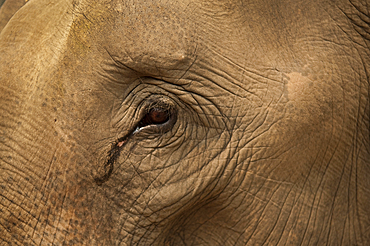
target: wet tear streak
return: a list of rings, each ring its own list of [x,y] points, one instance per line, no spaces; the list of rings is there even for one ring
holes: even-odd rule
[[[112,146],[108,153],[107,157],[107,161],[104,164],[102,168],[103,175],[98,177],[94,178],[95,183],[99,186],[100,186],[108,180],[112,173],[114,168],[114,164],[120,155],[121,150],[124,145],[126,144],[127,140],[127,138],[121,138],[123,139],[119,139],[116,143],[112,144]]]

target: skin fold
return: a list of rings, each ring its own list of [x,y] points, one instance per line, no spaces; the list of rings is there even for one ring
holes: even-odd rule
[[[5,2],[5,0],[0,0],[0,31],[2,30],[10,19],[22,6],[26,4],[28,0],[18,0],[6,1],[6,4],[4,4]]]
[[[31,0],[24,2],[5,3],[0,11],[14,17],[0,17],[0,24],[5,27],[0,32],[0,245],[367,245],[370,241],[370,127],[369,123],[370,33],[370,3],[364,0],[265,1],[143,0]]]

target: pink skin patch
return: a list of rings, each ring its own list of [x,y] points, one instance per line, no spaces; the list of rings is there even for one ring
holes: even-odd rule
[[[125,139],[124,141],[118,142],[117,145],[118,147],[122,147],[126,141]]]

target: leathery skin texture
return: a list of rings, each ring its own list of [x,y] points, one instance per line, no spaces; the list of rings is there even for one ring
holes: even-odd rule
[[[279,1],[197,0],[101,0],[97,1],[77,0],[7,0],[1,8],[0,32],[0,245],[368,245],[370,241],[370,168],[369,93],[370,61],[370,3],[366,0],[283,0]]]

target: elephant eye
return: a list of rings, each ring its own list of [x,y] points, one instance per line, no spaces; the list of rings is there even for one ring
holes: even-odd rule
[[[169,110],[157,107],[150,109],[148,113],[144,116],[142,120],[139,122],[138,127],[144,127],[150,125],[158,125],[166,123],[170,118],[170,114]]]

